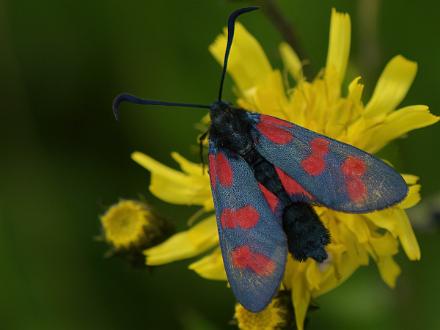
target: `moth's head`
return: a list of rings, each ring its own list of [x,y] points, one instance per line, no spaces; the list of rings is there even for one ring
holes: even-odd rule
[[[221,100],[222,101],[217,101],[213,103],[210,107],[211,112],[221,112],[226,111],[231,108],[231,103]]]

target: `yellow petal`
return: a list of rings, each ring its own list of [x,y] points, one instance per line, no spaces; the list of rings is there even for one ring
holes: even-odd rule
[[[409,187],[408,194],[406,197],[399,205],[401,208],[406,209],[410,208],[416,205],[421,199],[420,192],[421,186],[419,185],[413,185]]]
[[[227,280],[222,257],[220,249],[216,249],[215,251],[191,264],[190,264],[188,268],[195,271],[199,275],[204,278],[212,280]]]
[[[300,81],[304,78],[302,69],[302,65],[301,61],[298,56],[292,48],[286,43],[284,42],[280,44],[279,49],[280,54],[285,67],[291,75],[296,81]]]
[[[298,330],[304,330],[304,323],[310,301],[311,296],[310,292],[307,287],[305,280],[302,276],[298,276],[293,280],[292,287],[292,298],[294,307],[296,324]]]
[[[341,284],[352,275],[355,270],[361,265],[365,265],[365,261],[358,257],[358,253],[346,249],[348,248],[341,245],[331,243],[327,249],[331,257],[329,267],[326,271],[328,273],[320,284],[319,290],[313,291],[313,297],[317,297],[332,290]]]
[[[209,183],[209,179],[207,175],[202,176],[200,167],[200,175],[189,175],[170,168],[142,153],[135,151],[132,155],[132,159],[151,172],[151,176],[150,191],[157,197],[169,203],[189,205],[204,205],[208,210],[212,203],[212,198]],[[182,157],[178,158],[182,163]],[[190,166],[186,164],[187,170]]]
[[[196,176],[201,176],[201,177],[205,176],[208,177],[208,173],[202,171],[202,167],[201,164],[194,163],[186,159],[178,153],[177,152],[173,152],[172,151],[171,156],[179,165],[183,172],[187,174],[192,174]]]
[[[401,271],[400,268],[394,260],[392,256],[398,253],[398,244],[396,240],[389,232],[384,235],[379,237],[371,238],[370,240],[370,244],[372,247],[374,252],[373,256],[375,260],[382,278],[385,283],[392,288],[394,288],[396,283],[397,278]]]
[[[340,278],[339,274],[335,275],[335,267],[336,266],[332,265],[325,271],[325,276],[321,282],[320,281],[319,287],[313,290],[312,293],[312,297],[315,298],[320,296],[332,290],[341,284]]]
[[[293,282],[292,280],[295,275],[299,273],[298,266],[303,267],[303,263],[299,263],[295,260],[293,258],[291,254],[288,254],[282,283],[285,288],[290,290],[292,287]]]
[[[329,45],[327,57],[326,69],[330,69],[335,70],[340,84],[344,79],[350,51],[351,33],[351,27],[350,16],[344,13],[340,13],[333,9],[332,12],[330,28]]]
[[[378,81],[371,99],[367,105],[364,112],[364,116],[369,117],[380,115],[384,115],[393,110],[399,105],[406,95],[415,77],[417,70],[417,63],[408,60],[399,54],[393,58],[386,66]]]
[[[253,104],[250,109],[251,110],[266,114],[280,118],[289,120],[289,114],[286,108],[287,100],[284,90],[282,77],[279,71],[275,70],[270,73],[264,83],[259,86],[259,87],[252,90],[246,94],[246,99]]]
[[[401,274],[401,270],[399,266],[391,256],[386,256],[388,257],[383,257],[379,258],[376,262],[381,276],[383,280],[389,287],[394,288],[396,284],[397,277]]]
[[[340,216],[344,223],[356,237],[359,243],[364,243],[368,242],[370,235],[370,231],[362,216],[353,214],[344,214]]]
[[[366,217],[374,223],[378,227],[386,229],[395,236],[399,237],[400,241],[405,252],[410,260],[420,260],[420,248],[411,225],[408,217],[405,211],[399,207],[393,207],[385,210],[365,214]]]
[[[361,99],[363,85],[359,83],[359,78],[352,81],[349,86],[349,94],[346,99],[340,97],[341,90],[339,82],[335,80],[335,75],[328,70],[327,69],[325,82],[327,83],[325,92],[327,104],[320,105],[322,114],[319,116],[322,118],[320,126],[324,128],[323,132],[324,134],[337,139],[342,140],[346,139],[348,131],[347,128],[350,127],[354,120],[358,118],[362,108]]]
[[[361,81],[361,77],[356,77],[349,85],[349,90],[348,99],[354,103],[358,105],[361,101],[362,93],[363,95],[364,85],[359,81]]]
[[[147,265],[159,265],[172,262],[174,261],[193,257],[204,252],[218,243],[217,225],[214,215],[201,221],[188,230],[175,234],[163,243],[144,251],[146,258]]]
[[[322,265],[314,261],[309,259],[308,261],[307,259],[307,267],[305,271],[305,277],[307,281],[308,288],[312,291],[319,290],[320,288],[321,283],[328,274],[328,273],[325,268],[326,268],[325,261]]]
[[[235,29],[234,44],[231,50],[228,65],[228,73],[230,73],[239,89],[242,94],[250,88],[264,82],[267,75],[271,73],[272,69],[270,64],[260,44],[240,23],[236,23]],[[210,45],[209,49],[211,53],[220,64],[223,64],[225,50],[227,39],[227,29],[225,28],[224,33],[216,38],[214,43]]]
[[[377,151],[394,139],[403,135],[409,131],[431,125],[439,121],[440,117],[431,114],[428,107],[423,105],[417,105],[413,106],[409,106],[393,112],[386,117],[384,121],[375,128],[372,132],[373,137],[371,146],[367,149],[375,152]]]
[[[402,174],[402,176],[407,184],[409,185],[416,184],[418,182],[419,178],[418,176],[410,174]]]
[[[370,243],[373,248],[374,252],[374,256],[378,258],[385,256],[390,256],[394,255],[398,253],[398,244],[395,238],[389,233],[385,233],[384,235],[376,237],[371,237],[370,239]]]
[[[338,228],[339,233],[334,230],[330,229],[331,236],[335,236],[334,239],[335,243],[341,244],[345,246],[345,250],[338,259],[338,255],[332,255],[336,264],[338,273],[341,275],[348,271],[344,267],[352,268],[350,266],[353,262],[358,265],[364,265],[368,264],[368,253],[359,242],[356,234],[345,225],[345,218],[341,218],[340,223],[335,223],[331,228]],[[365,229],[361,229],[364,233],[360,237],[369,235],[365,231]],[[363,221],[359,214],[357,217],[358,220]],[[337,236],[333,234],[334,232]]]
[[[398,208],[397,211],[400,215],[399,218],[399,238],[401,242],[403,248],[405,252],[410,260],[420,260],[421,256],[420,248],[416,238],[411,224],[409,218],[404,210]]]

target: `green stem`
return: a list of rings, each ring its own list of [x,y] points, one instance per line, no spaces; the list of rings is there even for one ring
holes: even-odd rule
[[[308,59],[302,47],[296,32],[293,26],[283,14],[276,0],[254,0],[261,8],[265,14],[271,22],[276,28],[282,36],[285,41],[293,48],[301,60]]]
[[[291,24],[283,13],[276,0],[249,0],[247,1],[259,6],[270,21],[275,27],[282,36],[285,42],[287,42],[295,51],[299,57],[303,61],[308,59],[308,58],[302,47],[296,32],[292,24]]]

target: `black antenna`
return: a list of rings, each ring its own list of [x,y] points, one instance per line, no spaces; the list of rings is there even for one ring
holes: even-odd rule
[[[115,118],[119,121],[119,107],[122,102],[128,102],[136,104],[145,105],[173,106],[178,107],[201,108],[206,109],[210,109],[210,105],[205,105],[185,103],[168,102],[153,100],[149,100],[140,98],[130,94],[125,93],[121,93],[114,98],[112,107]]]
[[[186,103],[167,102],[154,100],[143,99],[133,95],[126,93],[121,93],[114,98],[112,107],[115,118],[119,121],[119,107],[122,102],[128,102],[141,105],[151,105],[168,106],[181,107],[198,108],[209,109],[212,107],[210,105],[206,105]],[[224,81],[227,69],[228,60],[231,47],[234,35],[235,27],[235,22],[238,17],[243,14],[260,8],[254,6],[239,9],[235,11],[229,16],[228,23],[228,37],[224,60],[223,69],[220,84],[218,99],[218,101],[221,101],[222,94]]]
[[[220,84],[219,92],[218,97],[218,101],[221,101],[224,81],[227,69],[228,60],[231,47],[234,35],[235,27],[235,22],[238,17],[243,14],[249,12],[259,9],[259,7],[254,6],[252,7],[248,7],[239,9],[235,11],[229,16],[228,23],[228,37],[227,44],[225,52],[223,68]]]

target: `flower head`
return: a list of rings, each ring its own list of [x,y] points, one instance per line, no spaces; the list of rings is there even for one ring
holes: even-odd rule
[[[289,322],[289,306],[287,306],[286,301],[281,295],[272,300],[270,304],[262,311],[258,313],[254,313],[247,310],[240,304],[236,304],[235,309],[234,317],[240,330],[255,330],[264,329],[268,330],[285,329]]]
[[[169,223],[155,214],[148,205],[143,202],[131,200],[122,200],[111,207],[100,217],[103,233],[103,238],[112,248],[114,253],[126,256],[133,261],[142,255],[142,250],[159,243],[169,236],[171,232],[171,227]]]
[[[438,121],[424,105],[407,106],[396,110],[408,91],[417,71],[417,65],[402,56],[396,56],[387,64],[377,84],[372,97],[365,105],[362,100],[363,85],[360,78],[354,79],[348,86],[348,92],[341,91],[349,56],[351,27],[349,15],[332,11],[330,39],[326,66],[314,80],[308,81],[303,74],[301,62],[291,47],[282,42],[279,49],[284,65],[296,83],[293,89],[286,88],[280,71],[272,68],[262,48],[254,37],[241,25],[236,25],[236,37],[229,61],[228,73],[233,77],[238,98],[237,102],[242,108],[288,120],[309,129],[355,146],[371,153],[375,153],[391,141],[414,129],[430,125]],[[331,235],[331,242],[327,247],[329,258],[321,264],[311,259],[299,263],[289,255],[282,284],[285,289],[291,292],[297,327],[301,330],[311,299],[332,290],[344,281],[360,266],[367,265],[370,259],[374,260],[385,283],[394,288],[400,269],[393,257],[398,251],[400,244],[410,260],[420,260],[420,249],[405,210],[420,201],[418,178],[412,175],[402,175],[410,188],[405,200],[398,205],[387,209],[366,214],[350,214],[338,212],[322,207],[316,207],[316,211]],[[180,166],[180,171],[169,168],[136,151],[132,158],[152,173],[150,191],[158,197],[170,203],[188,205],[199,205],[206,216],[186,231],[178,233],[163,243],[144,251],[149,265],[157,265],[196,256],[213,249],[210,253],[188,266],[201,276],[209,279],[226,280],[218,239],[208,176],[200,171],[200,165],[190,162],[176,153],[171,154]],[[218,61],[222,63],[226,42],[225,32],[210,47],[210,51]]]

